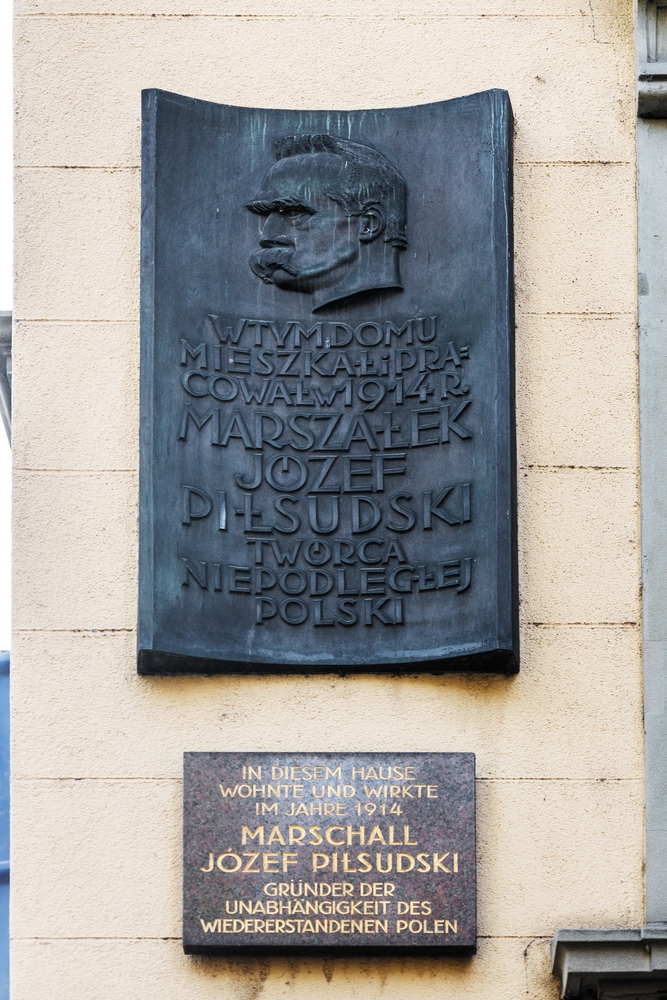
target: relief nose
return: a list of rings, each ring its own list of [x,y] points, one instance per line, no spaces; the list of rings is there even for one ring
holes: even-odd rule
[[[260,246],[264,248],[287,246],[292,245],[289,236],[285,231],[287,225],[285,221],[278,212],[271,212],[268,216],[262,228],[260,241]]]

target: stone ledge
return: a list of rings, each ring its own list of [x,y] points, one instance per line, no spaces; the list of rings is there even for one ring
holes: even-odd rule
[[[591,1000],[667,1000],[667,924],[657,924],[638,929],[618,930],[585,930],[567,929],[557,931],[551,943],[552,971],[561,981],[561,997]]]

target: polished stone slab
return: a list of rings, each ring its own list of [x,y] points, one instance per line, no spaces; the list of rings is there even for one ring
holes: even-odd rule
[[[475,756],[468,753],[328,753],[312,754],[204,752],[184,754],[183,946],[188,954],[276,951],[367,951],[392,954],[413,952],[474,953],[476,946]]]

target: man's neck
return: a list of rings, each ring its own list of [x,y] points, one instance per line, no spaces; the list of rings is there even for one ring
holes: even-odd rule
[[[397,250],[384,244],[382,256],[373,260],[361,256],[342,281],[329,288],[317,290],[312,293],[313,313],[326,306],[364,292],[385,289],[404,289],[400,277]]]

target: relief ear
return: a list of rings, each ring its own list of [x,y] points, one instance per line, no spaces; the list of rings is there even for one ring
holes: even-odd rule
[[[366,208],[359,217],[359,240],[366,243],[371,242],[383,233],[386,225],[384,212],[381,206],[377,205]]]

